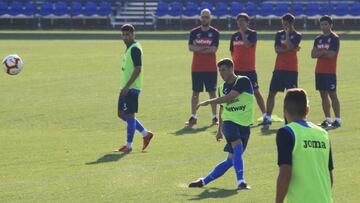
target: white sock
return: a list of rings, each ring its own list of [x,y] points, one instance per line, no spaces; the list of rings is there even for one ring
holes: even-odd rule
[[[239,180],[238,181],[238,185],[242,184],[240,183],[245,183],[245,180],[243,179]]]
[[[144,127],[144,129],[141,133],[143,137],[146,137],[148,134],[147,128],[146,130]]]
[[[128,148],[132,148],[132,143],[130,142],[131,143],[127,142],[126,145]]]
[[[197,117],[197,115],[196,114],[192,114],[191,117],[196,119]]]
[[[338,117],[336,117],[335,120],[336,121],[340,123],[341,123],[341,119]]]
[[[217,118],[217,115],[215,113],[212,118],[215,119],[213,118]]]
[[[332,122],[330,117],[326,117],[326,121],[330,123]]]
[[[263,116],[265,119],[270,120],[271,120],[271,115],[268,115],[266,112]]]

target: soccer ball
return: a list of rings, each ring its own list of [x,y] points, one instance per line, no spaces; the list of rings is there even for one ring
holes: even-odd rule
[[[16,54],[12,54],[14,55],[9,55],[4,58],[2,62],[3,67],[5,72],[10,75],[16,75],[21,72],[21,71],[23,68],[23,62],[21,58]]]

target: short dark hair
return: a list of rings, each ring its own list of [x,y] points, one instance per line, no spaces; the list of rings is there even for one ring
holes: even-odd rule
[[[132,33],[136,30],[135,29],[133,25],[129,24],[124,24],[123,26],[122,24],[121,31],[128,31]]]
[[[300,88],[292,88],[294,89],[289,89],[286,94],[284,100],[284,107],[290,115],[306,117],[306,110],[308,106],[308,99],[307,94],[305,90]]]
[[[290,22],[288,23],[293,24],[295,20],[295,18],[292,14],[288,13],[287,13],[282,16],[282,20],[285,21]]]
[[[240,18],[244,18],[248,23],[250,20],[250,18],[247,13],[243,12],[241,13],[239,13],[236,17],[237,20],[239,20]]]
[[[320,22],[327,21],[331,26],[333,23],[333,21],[331,17],[327,15],[325,15],[320,18]]]
[[[233,62],[232,60],[228,58],[223,58],[225,59],[221,59],[217,64],[218,67],[225,65],[227,68],[233,68]]]

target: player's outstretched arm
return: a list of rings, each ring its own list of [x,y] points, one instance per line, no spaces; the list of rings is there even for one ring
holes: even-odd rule
[[[240,94],[238,91],[232,90],[228,94],[224,96],[211,99],[201,102],[197,105],[197,109],[201,108],[199,107],[202,106],[206,106],[210,104],[219,104],[232,101],[234,99]]]

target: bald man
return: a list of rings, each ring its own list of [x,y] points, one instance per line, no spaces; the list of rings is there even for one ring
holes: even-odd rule
[[[185,124],[191,127],[197,123],[197,111],[196,107],[199,102],[199,94],[204,91],[204,85],[206,91],[211,99],[216,97],[217,77],[216,52],[218,48],[219,42],[219,31],[211,26],[211,13],[209,9],[203,9],[200,14],[200,21],[201,25],[191,30],[188,44],[189,46],[189,50],[193,52],[192,67],[192,87],[191,112],[191,116]],[[218,125],[218,122],[216,104],[211,105],[212,113],[212,118],[211,125]]]

